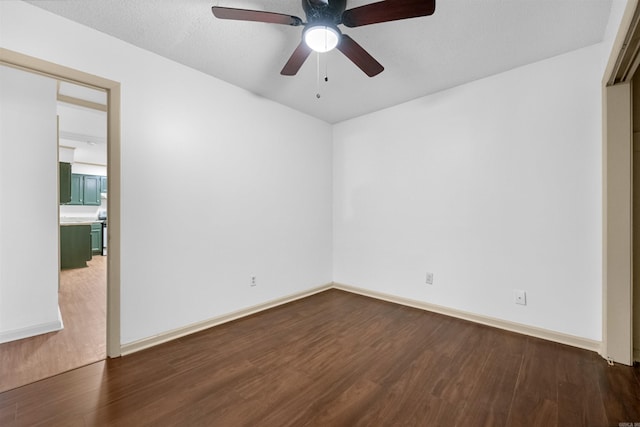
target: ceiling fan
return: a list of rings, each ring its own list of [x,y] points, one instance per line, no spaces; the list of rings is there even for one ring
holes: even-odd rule
[[[337,25],[344,24],[347,28],[430,15],[435,12],[435,0],[385,0],[346,10],[346,0],[302,0],[302,6],[307,18],[307,22],[296,16],[271,12],[213,6],[212,11],[215,17],[224,19],[270,23],[294,26],[303,26],[302,39],[281,71],[282,75],[292,76],[296,74],[312,51],[327,52],[335,47],[371,78],[383,71],[384,67],[363,48],[350,37],[339,30]]]

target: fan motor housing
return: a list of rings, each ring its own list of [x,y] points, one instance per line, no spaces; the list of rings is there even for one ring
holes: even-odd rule
[[[331,23],[336,25],[341,23],[342,14],[346,8],[346,0],[302,0],[301,3],[309,24],[320,23]]]

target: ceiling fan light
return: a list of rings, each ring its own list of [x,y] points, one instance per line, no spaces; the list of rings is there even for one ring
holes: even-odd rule
[[[308,47],[317,52],[321,53],[330,51],[336,47],[340,38],[340,34],[338,30],[332,26],[322,25],[316,25],[305,30],[304,35],[304,40]]]

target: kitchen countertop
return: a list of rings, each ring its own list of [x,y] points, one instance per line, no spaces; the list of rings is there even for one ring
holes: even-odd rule
[[[60,217],[60,225],[62,226],[77,225],[89,225],[93,223],[103,222],[94,218],[81,217],[77,218],[71,217]]]

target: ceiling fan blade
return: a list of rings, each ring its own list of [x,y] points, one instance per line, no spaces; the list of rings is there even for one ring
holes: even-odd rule
[[[294,51],[289,59],[281,71],[281,75],[292,76],[296,74],[312,51],[307,45],[304,41],[301,41]]]
[[[280,24],[295,26],[303,25],[303,21],[299,18],[295,16],[277,13],[261,11],[213,6],[212,9],[213,15],[218,18],[223,19],[249,21]]]
[[[341,39],[337,47],[339,50],[366,74],[370,77],[372,77],[380,73],[384,70],[384,67],[363,48],[346,34],[342,34]]]
[[[342,16],[342,23],[348,27],[355,27],[372,24],[392,21],[430,15],[434,13],[435,9],[435,0],[386,0],[350,9],[345,11]]]

